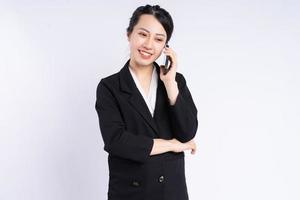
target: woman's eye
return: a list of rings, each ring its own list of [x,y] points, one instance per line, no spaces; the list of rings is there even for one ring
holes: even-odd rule
[[[147,36],[145,33],[139,33],[139,35],[144,36],[144,37]]]
[[[156,39],[158,42],[162,42],[164,40],[159,38],[158,38]]]

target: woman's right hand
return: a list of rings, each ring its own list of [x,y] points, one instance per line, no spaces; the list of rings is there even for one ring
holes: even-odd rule
[[[196,152],[196,144],[193,139],[185,143],[183,143],[174,138],[175,139],[169,140],[171,144],[171,151],[176,152],[181,152],[187,150],[191,150],[191,154],[195,154]]]

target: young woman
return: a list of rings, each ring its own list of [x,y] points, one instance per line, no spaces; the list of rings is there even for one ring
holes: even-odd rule
[[[169,13],[158,5],[154,6],[146,5],[137,8],[132,15],[127,32],[128,41],[130,46],[130,58],[119,72],[102,79],[97,88],[96,110],[98,114],[101,132],[104,143],[104,150],[108,152],[109,176],[108,200],[188,200],[188,195],[185,178],[184,151],[190,149],[193,155],[197,149],[193,139],[198,128],[197,111],[183,75],[177,72],[177,61],[175,52],[166,46],[171,37],[173,30],[173,22]],[[163,53],[170,57],[171,65],[167,73],[154,61]]]

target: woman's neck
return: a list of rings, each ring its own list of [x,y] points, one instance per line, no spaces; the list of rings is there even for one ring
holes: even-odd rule
[[[129,66],[138,78],[141,79],[147,78],[151,77],[154,69],[153,68],[153,64],[147,65],[149,66],[142,66],[130,61]]]

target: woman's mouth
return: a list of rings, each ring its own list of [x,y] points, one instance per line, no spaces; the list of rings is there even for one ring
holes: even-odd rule
[[[139,50],[138,50],[140,54],[143,59],[150,59],[152,55],[152,54],[145,51]]]

